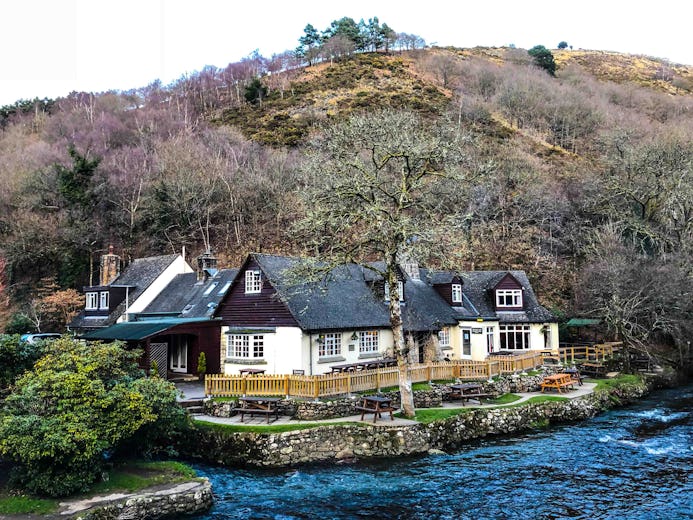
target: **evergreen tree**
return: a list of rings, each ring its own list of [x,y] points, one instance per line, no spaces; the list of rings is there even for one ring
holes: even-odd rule
[[[541,45],[537,45],[528,51],[528,54],[534,59],[534,63],[545,70],[553,76],[555,75],[556,65],[552,53],[545,47]]]

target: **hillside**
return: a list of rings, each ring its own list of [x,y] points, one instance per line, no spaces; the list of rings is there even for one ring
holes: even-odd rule
[[[306,246],[291,233],[292,226],[311,207],[303,197],[308,157],[321,154],[311,143],[327,125],[338,124],[352,114],[372,114],[384,108],[412,110],[434,126],[449,127],[465,139],[466,164],[475,181],[460,187],[455,207],[439,217],[455,221],[445,240],[466,269],[526,269],[543,304],[563,314],[606,314],[614,294],[622,301],[639,301],[638,309],[619,308],[615,321],[660,319],[657,309],[672,309],[665,288],[689,286],[693,230],[691,166],[693,97],[687,88],[693,69],[645,57],[595,51],[553,51],[558,66],[555,78],[535,66],[525,50],[492,48],[432,49],[390,53],[362,53],[308,66],[286,65],[273,71],[258,57],[220,69],[207,69],[167,87],[157,84],[127,93],[73,94],[66,98],[3,110],[0,138],[0,295],[5,300],[0,320],[34,319],[49,288],[78,288],[87,281],[90,261],[111,244],[131,257],[180,251],[183,246],[194,256],[211,246],[225,267],[235,266],[251,251],[306,254]],[[688,326],[668,315],[665,327],[658,324],[658,340],[671,343]],[[690,298],[676,308],[684,316],[690,306]],[[420,260],[433,265],[442,260],[433,257]],[[646,290],[632,281],[647,279]]]

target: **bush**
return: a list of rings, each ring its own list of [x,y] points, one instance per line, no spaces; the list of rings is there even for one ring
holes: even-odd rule
[[[12,384],[18,376],[32,367],[36,360],[40,358],[44,350],[44,343],[31,344],[21,341],[19,335],[0,335],[0,389],[6,388]]]
[[[62,496],[87,489],[103,472],[106,462],[119,447],[137,437],[137,446],[146,451],[153,451],[152,443],[163,441],[167,431],[180,423],[180,414],[175,403],[175,392],[169,383],[158,379],[144,380],[136,362],[140,352],[126,351],[120,344],[80,343],[68,338],[61,338],[51,344],[51,353],[36,362],[34,369],[20,377],[0,414],[0,455],[18,464],[13,476],[15,483],[32,492],[52,496]]]
[[[533,59],[535,64],[546,71],[553,76],[556,70],[556,66],[553,55],[547,48],[541,45],[537,45],[528,51],[528,53]]]

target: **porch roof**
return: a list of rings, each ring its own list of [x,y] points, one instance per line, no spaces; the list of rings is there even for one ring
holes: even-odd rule
[[[567,323],[566,321],[566,326],[571,327],[594,326],[601,324],[601,319],[587,318],[571,318]]]
[[[108,327],[86,333],[80,336],[82,339],[91,340],[116,340],[133,341],[145,339],[162,333],[180,325],[214,321],[207,318],[169,318],[167,319],[151,320],[117,323]]]

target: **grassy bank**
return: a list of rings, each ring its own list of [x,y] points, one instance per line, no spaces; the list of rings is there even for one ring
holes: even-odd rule
[[[136,492],[149,487],[165,484],[173,484],[192,480],[197,477],[195,471],[190,467],[179,462],[171,461],[148,462],[138,461],[130,461],[116,466],[106,474],[106,480],[94,484],[88,492],[73,496],[67,499],[77,499],[116,492]],[[9,469],[6,465],[1,468],[5,476],[0,482],[0,515],[27,515],[32,514],[39,515],[57,513],[59,503],[66,499],[47,499],[23,493],[10,487],[6,477]]]

